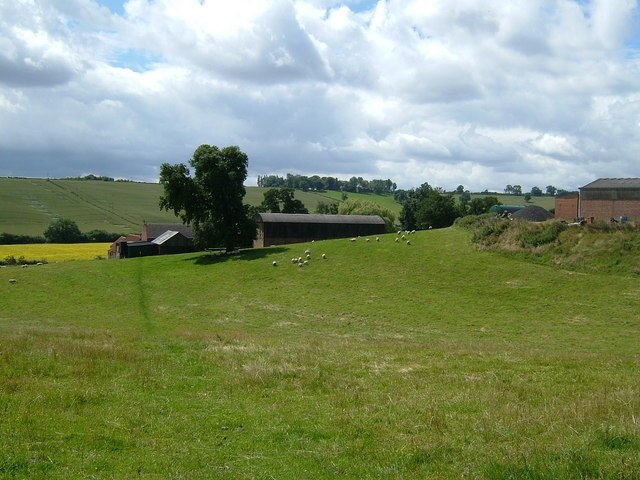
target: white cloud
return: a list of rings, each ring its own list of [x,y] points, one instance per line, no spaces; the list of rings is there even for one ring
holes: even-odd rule
[[[428,183],[451,189],[461,183],[471,189],[503,188],[506,183],[574,188],[600,176],[638,176],[636,155],[640,148],[640,63],[624,45],[638,12],[635,0],[515,0],[510,2],[393,0],[340,2],[335,0],[202,0],[128,0],[121,17],[89,0],[20,1],[0,3],[0,174],[43,175],[73,175],[85,171],[153,180],[160,162],[186,161],[199,143],[237,144],[250,155],[250,175],[291,172],[393,178],[402,188]]]

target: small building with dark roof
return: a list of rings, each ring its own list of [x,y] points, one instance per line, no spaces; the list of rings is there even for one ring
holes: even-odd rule
[[[125,236],[121,236],[112,243],[107,253],[109,259],[116,259],[121,258],[122,246],[124,243],[126,248],[126,242],[133,241],[137,241],[141,240],[141,235],[137,234],[128,234]]]
[[[594,219],[604,220],[617,219],[622,216],[632,219],[640,219],[640,178],[600,178],[580,188],[579,207],[578,216],[589,220]]]
[[[263,247],[275,245],[298,243],[317,240],[363,236],[381,234],[385,232],[385,221],[378,215],[340,215],[306,214],[262,213],[257,213],[254,218],[258,227],[254,247]]]

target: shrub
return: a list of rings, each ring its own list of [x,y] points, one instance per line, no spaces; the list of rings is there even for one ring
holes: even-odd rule
[[[0,233],[0,244],[5,245],[28,244],[34,244],[45,243],[46,241],[44,237],[40,236],[20,235],[16,234],[4,233]]]
[[[523,248],[532,248],[552,243],[558,240],[559,234],[567,228],[566,224],[561,222],[548,222],[550,223],[536,224],[528,224],[517,237],[519,245]]]

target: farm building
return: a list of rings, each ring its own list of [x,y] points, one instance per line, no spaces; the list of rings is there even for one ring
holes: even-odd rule
[[[121,236],[112,243],[107,253],[109,259],[116,259],[120,258],[121,254],[122,245],[132,241],[140,241],[142,237],[138,234],[129,234],[125,236]]]
[[[157,245],[158,250],[158,254],[163,255],[170,254],[185,253],[193,251],[194,247],[192,239],[187,237],[178,231],[168,230],[152,240],[151,243]]]
[[[596,219],[603,220],[618,219],[623,216],[631,219],[640,217],[640,178],[601,178],[580,188],[578,216],[590,220]]]
[[[148,224],[144,222],[142,228],[141,240],[146,241],[151,241],[168,231],[173,231],[178,232],[188,239],[193,239],[193,230],[191,226],[179,223],[171,224]]]
[[[385,233],[385,221],[378,215],[339,215],[305,214],[257,213],[254,218],[258,227],[254,247],[258,247],[305,242],[315,240],[364,236]]]
[[[579,194],[576,192],[558,196],[555,200],[555,212],[554,216],[555,218],[573,221],[579,217],[578,213],[579,203]]]

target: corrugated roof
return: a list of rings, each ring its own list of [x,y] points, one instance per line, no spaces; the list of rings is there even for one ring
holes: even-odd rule
[[[321,224],[385,224],[384,220],[379,215],[336,215],[314,214],[295,214],[273,213],[258,213],[255,217],[256,221],[261,221],[265,223],[298,223]]]
[[[152,239],[152,243],[159,245],[161,245],[176,235],[181,235],[180,232],[176,231],[168,230],[163,233],[157,237],[153,240]]]
[[[640,178],[600,178],[580,188],[583,189],[635,189],[640,188]]]
[[[151,239],[156,238],[163,233],[169,230],[179,232],[188,238],[193,239],[194,236],[192,227],[188,225],[176,223],[177,224],[146,224],[147,238]]]

